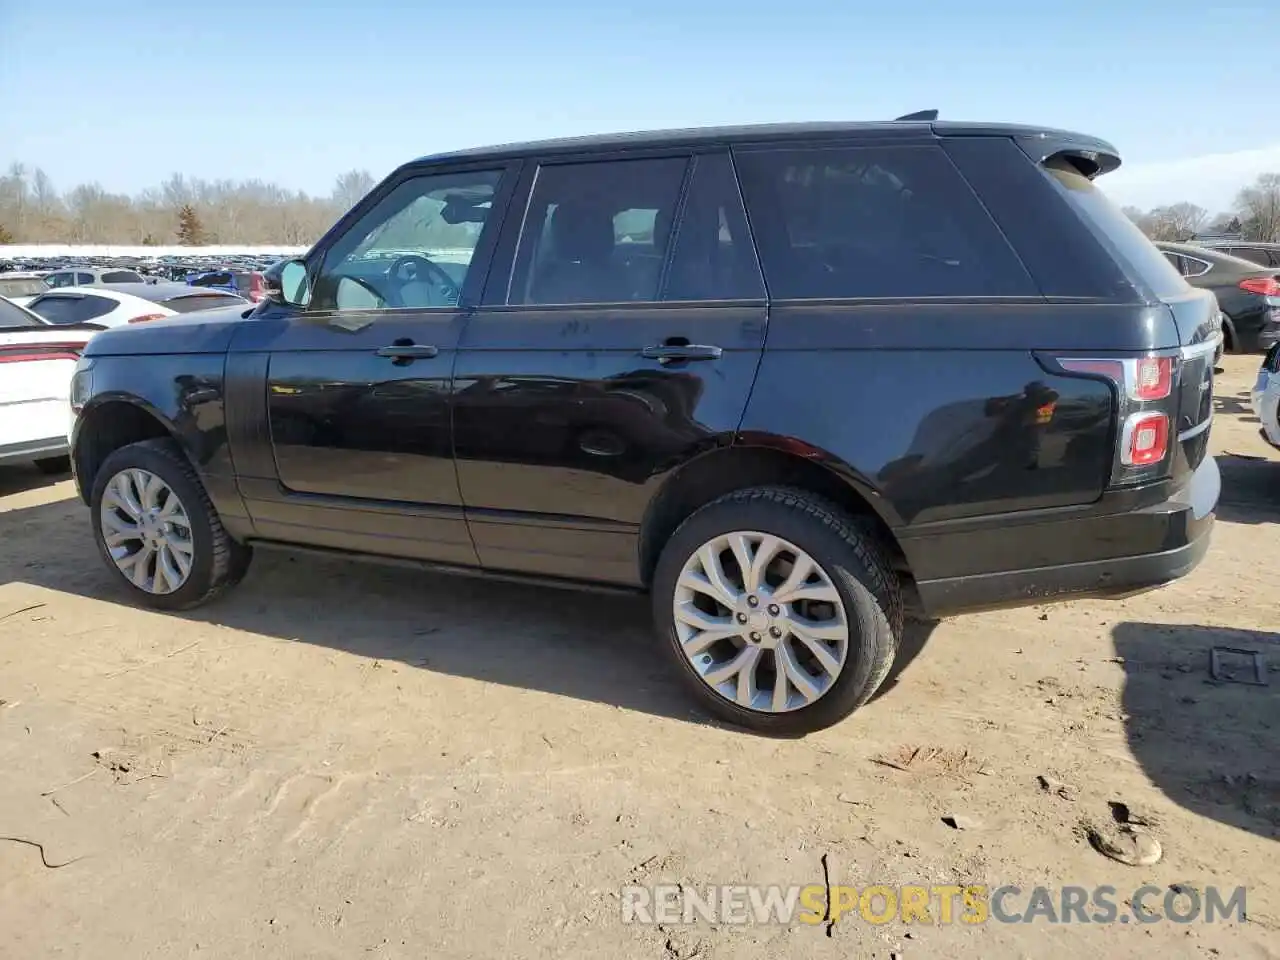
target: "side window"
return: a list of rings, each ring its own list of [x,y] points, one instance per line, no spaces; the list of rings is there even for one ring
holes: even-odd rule
[[[512,304],[551,304],[649,302],[658,300],[658,288],[679,197],[688,162],[688,158],[663,158],[546,165],[538,170],[516,256],[508,300]]]
[[[1190,278],[1203,276],[1211,270],[1213,265],[1211,262],[1199,259],[1188,255],[1180,256],[1180,271],[1184,277]]]
[[[1183,259],[1180,255],[1167,251],[1161,250],[1162,254],[1177,271],[1181,276],[1186,276],[1186,268]]]
[[[770,296],[778,299],[982,296],[1037,296],[1035,285],[967,183],[938,147],[867,147],[847,146],[743,151],[735,154]]]
[[[676,233],[675,244],[663,300],[763,299],[765,294],[735,177],[727,153],[696,157],[682,217]]]
[[[76,273],[76,285],[92,285],[94,282],[94,278],[91,274],[85,273]]]
[[[140,283],[145,282],[141,276],[135,272],[131,271],[115,271],[102,274],[102,283]]]
[[[49,275],[46,279],[46,283],[53,288],[57,288],[74,285],[74,274],[70,272],[57,272]]]
[[[361,310],[365,309],[451,307],[457,305],[488,218],[503,172],[491,171],[435,174],[412,178],[399,184],[353,224],[327,252],[313,291],[311,309]]]

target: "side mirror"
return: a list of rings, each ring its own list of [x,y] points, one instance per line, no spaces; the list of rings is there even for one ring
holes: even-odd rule
[[[305,262],[300,259],[281,260],[263,273],[264,298],[279,305],[305,306],[309,298],[309,292],[307,288],[307,273]]]

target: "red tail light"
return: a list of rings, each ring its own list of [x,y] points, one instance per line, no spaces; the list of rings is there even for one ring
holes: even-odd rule
[[[250,275],[250,287],[248,293],[248,298],[251,302],[258,303],[264,298],[264,280],[263,275],[259,272],[252,272]]]
[[[154,320],[164,319],[168,314],[147,314],[134,317],[129,319],[128,323],[132,324],[137,323],[146,322]]]
[[[1112,382],[1117,390],[1119,435],[1111,472],[1111,484],[1116,486],[1149,480],[1163,471],[1170,454],[1172,418],[1178,403],[1174,395],[1175,382],[1180,375],[1179,357],[1166,353],[1162,355],[1139,355],[1099,358],[1061,357],[1055,359],[1063,371],[1103,377]]]
[[[1128,417],[1123,427],[1120,454],[1121,462],[1127,466],[1147,466],[1161,462],[1169,452],[1169,417],[1163,413],[1140,412]]]
[[[1268,297],[1280,297],[1280,279],[1262,277],[1264,278],[1252,278],[1243,280],[1238,283],[1238,288],[1243,291]]]
[[[85,345],[83,341],[72,343],[49,343],[15,344],[0,348],[0,363],[48,360],[69,360],[78,361]]]
[[[1113,380],[1128,399],[1144,402],[1166,399],[1171,393],[1173,380],[1174,360],[1173,356],[1145,356],[1136,358],[1114,359],[1082,359],[1062,358],[1059,362],[1063,368],[1074,372],[1099,374]]]

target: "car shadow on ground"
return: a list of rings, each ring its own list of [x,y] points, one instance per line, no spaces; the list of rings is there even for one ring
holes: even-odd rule
[[[1241,422],[1259,424],[1260,420],[1253,412],[1251,405],[1249,391],[1240,391],[1232,395],[1215,394],[1213,399],[1215,414],[1229,414],[1237,417]]]
[[[1193,812],[1259,836],[1280,840],[1280,750],[1275,749],[1280,730],[1280,633],[1199,626],[1125,622],[1113,628],[1113,640],[1126,675],[1122,700],[1128,746],[1149,779],[1173,802]],[[1216,648],[1222,666],[1216,679],[1211,670],[1211,654]]]
[[[258,550],[246,581],[209,606],[171,616],[339,650],[376,660],[397,662],[445,674],[544,692],[702,724],[713,722],[684,691],[651,630],[648,597],[567,590],[270,550]],[[103,565],[93,543],[87,511],[78,500],[71,499],[0,513],[0,543],[21,543],[25,555],[0,554],[0,583],[17,581],[117,604],[129,603],[123,591]],[[934,625],[910,622],[896,664],[880,692],[889,691],[922,648]]]
[[[1280,523],[1280,462],[1260,457],[1244,456],[1229,453],[1217,455],[1222,487],[1217,512],[1218,519],[1230,522],[1246,524],[1261,523]]]
[[[0,465],[0,497],[6,496],[50,486],[68,479],[70,476],[69,472],[45,473],[32,464]]]

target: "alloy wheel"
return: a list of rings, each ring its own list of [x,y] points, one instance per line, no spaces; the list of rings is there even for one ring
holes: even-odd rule
[[[759,532],[735,531],[710,539],[689,557],[678,578],[672,609],[680,648],[698,676],[716,693],[744,709],[778,714],[810,706],[830,690],[847,664],[849,648],[849,628],[843,602],[829,574],[808,553],[783,538]]]
[[[180,589],[190,576],[195,550],[190,522],[185,508],[177,494],[162,478],[144,469],[130,468],[115,474],[106,485],[100,508],[101,534],[109,555],[120,571],[133,585],[150,594],[168,594]]]

